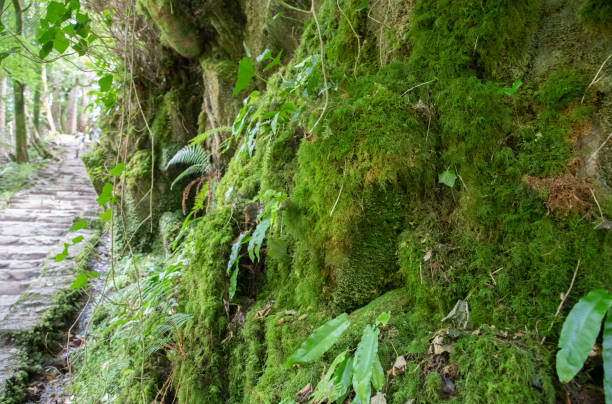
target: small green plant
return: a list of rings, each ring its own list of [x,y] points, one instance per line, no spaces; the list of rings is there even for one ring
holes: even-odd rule
[[[265,205],[261,213],[257,216],[258,224],[251,235],[251,228],[241,233],[232,246],[230,257],[227,267],[227,274],[230,278],[229,295],[231,299],[235,294],[239,269],[239,253],[242,245],[248,243],[248,254],[252,262],[261,260],[260,251],[267,232],[270,227],[274,222],[281,208],[283,203],[286,199],[287,195],[274,190],[268,190],[262,194],[257,195],[252,202],[254,203],[262,199]]]
[[[612,294],[605,290],[592,290],[574,305],[564,323],[562,329],[558,344],[561,349],[557,352],[556,361],[556,370],[561,382],[568,382],[579,372],[593,347],[600,332],[603,320],[603,348],[602,352],[604,367],[604,389],[607,404],[612,404]]]
[[[505,87],[500,90],[500,93],[510,96],[514,95],[522,85],[522,81],[520,79],[516,79],[518,80],[515,80],[512,86],[513,87]]]
[[[196,174],[201,178],[205,173],[209,166],[209,159],[207,154],[199,144],[191,144],[179,150],[166,165],[166,169],[173,165],[182,164],[189,166],[175,178],[171,185],[171,190],[176,183],[185,177]]]
[[[360,341],[353,356],[348,350],[341,353],[335,358],[322,379],[318,384],[313,396],[314,402],[333,402],[342,403],[348,395],[351,385],[355,393],[352,403],[362,404],[370,403],[372,388],[377,391],[381,390],[385,381],[385,374],[378,356],[378,339],[380,332],[380,326],[385,326],[390,319],[390,314],[386,312],[378,315],[374,325],[368,323],[363,332]],[[319,360],[324,353],[328,351],[350,325],[347,313],[343,313],[316,329],[289,358],[285,365],[287,369],[296,364],[307,364]]]

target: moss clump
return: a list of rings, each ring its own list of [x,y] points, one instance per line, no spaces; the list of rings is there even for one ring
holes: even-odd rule
[[[441,78],[452,78],[463,75],[469,72],[478,76],[495,77],[524,56],[524,49],[539,18],[542,2],[525,0],[515,1],[484,2],[480,4],[465,0],[460,1],[434,0],[434,1],[418,1],[413,11],[413,24],[410,36],[414,45],[410,58],[414,70],[429,74],[422,74],[424,79]]]
[[[291,215],[297,239],[305,238],[304,247],[320,252],[325,266],[324,274],[329,280],[333,302],[339,311],[361,306],[394,285],[396,269],[393,257],[387,254],[389,246],[393,245],[401,228],[402,220],[410,201],[428,193],[435,178],[426,137],[426,123],[407,101],[399,97],[398,88],[391,85],[393,78],[405,71],[405,65],[393,65],[382,70],[378,75],[361,78],[333,103],[327,122],[314,141],[303,143],[298,153],[299,168],[295,176],[296,187],[291,200],[293,205]]]
[[[583,95],[588,85],[588,80],[585,75],[579,72],[565,69],[560,69],[552,74],[540,89],[538,97],[539,101],[543,103],[549,108],[558,109],[566,107],[570,101]]]
[[[587,0],[579,10],[580,15],[586,22],[610,29],[612,26],[612,3],[606,0]]]
[[[227,368],[224,348],[221,342],[225,336],[227,320],[222,299],[227,299],[227,280],[225,274],[230,247],[235,234],[231,223],[232,211],[229,207],[215,210],[206,215],[193,231],[194,237],[191,264],[184,273],[183,286],[186,298],[184,312],[193,315],[193,321],[186,328],[183,349],[186,355],[177,365],[175,371],[177,394],[182,403],[219,403],[227,393]]]

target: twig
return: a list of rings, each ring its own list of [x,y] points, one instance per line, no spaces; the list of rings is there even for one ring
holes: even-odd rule
[[[311,136],[314,130],[322,119],[326,111],[328,105],[329,99],[329,93],[328,84],[325,66],[325,56],[324,45],[320,27],[316,13],[315,8],[315,0],[312,0],[311,7],[311,11],[313,18],[314,22],[316,26],[320,44],[321,65],[324,83],[325,96],[325,100],[323,108],[319,117],[309,132]]]
[[[602,220],[605,220],[603,214],[601,207],[592,189],[592,188],[589,187],[589,189],[592,195],[599,210],[600,215]]]
[[[560,313],[567,298],[573,287],[576,277],[581,261],[579,258],[570,285],[566,293],[562,295],[562,299],[556,311],[550,326],[548,329],[547,334],[551,331],[554,324],[554,319],[556,319]],[[543,336],[540,343],[543,345],[546,339],[546,336]]]
[[[340,5],[339,0],[336,0],[337,4],[337,6],[341,14],[343,15],[347,22],[354,35],[357,40],[358,46],[357,56],[355,62],[353,70],[353,74],[356,79],[356,75],[358,63],[360,58],[361,46],[360,38],[353,26],[350,20],[343,10]]]
[[[419,87],[433,82],[437,80],[436,78],[435,78],[431,80],[423,83],[421,83],[410,88],[403,92],[400,96],[401,97],[405,96],[406,94],[415,89]]]
[[[279,4],[291,10],[307,14],[311,13],[311,11],[309,10],[304,10],[293,6],[289,4],[282,0],[278,0]]]
[[[601,78],[598,78],[598,77],[607,61],[612,57],[611,53],[604,61],[600,67],[592,80],[585,90],[585,94],[583,94],[583,96],[581,100],[581,104],[582,104],[584,100],[586,95],[586,91],[593,85],[597,83]]]
[[[601,150],[605,145],[612,137],[612,133],[611,132],[608,136],[600,146],[593,152],[589,158],[589,160],[594,158]]]
[[[329,214],[330,218],[332,216],[338,203],[343,190],[344,182],[341,186],[339,193],[335,202]]]

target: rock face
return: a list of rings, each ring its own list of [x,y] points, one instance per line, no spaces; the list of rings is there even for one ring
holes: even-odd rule
[[[81,235],[87,240],[95,233],[89,229],[67,233],[75,219],[97,216],[98,206],[95,200],[96,195],[81,162],[76,156],[78,141],[71,136],[61,135],[58,141],[66,150],[58,163],[49,163],[39,174],[34,187],[17,193],[11,200],[8,207],[0,212],[0,337],[34,328],[45,311],[50,308],[55,292],[68,288],[74,279],[75,259],[87,243],[83,241],[69,249],[69,257],[60,263],[54,263],[54,256],[63,250],[64,244]],[[7,378],[19,352],[15,347],[0,342],[0,385]]]

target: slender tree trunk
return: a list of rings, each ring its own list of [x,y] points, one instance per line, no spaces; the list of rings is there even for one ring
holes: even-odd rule
[[[62,105],[60,93],[60,89],[55,85],[52,90],[52,102],[51,106],[53,119],[56,125],[57,132],[64,133],[65,131],[62,122],[62,113],[61,115]]]
[[[47,80],[47,76],[46,65],[44,62],[41,66],[41,77],[42,81],[43,89],[42,99],[43,107],[47,120],[49,126],[49,130],[51,134],[55,134],[57,132],[51,108],[51,105],[49,101],[49,90]]]
[[[15,158],[18,163],[26,162],[28,161],[27,148],[27,137],[25,121],[24,98],[24,85],[21,83],[15,80],[14,85],[15,129]],[[13,4],[15,11],[16,35],[23,35],[23,18],[21,6],[19,0],[13,0]]]
[[[3,75],[0,79],[0,141],[5,143],[10,144],[10,133],[6,131],[6,101],[5,101],[7,94],[7,77]],[[0,146],[0,150],[5,148]]]
[[[33,100],[33,105],[32,116],[33,124],[36,129],[36,130],[40,135],[40,102],[41,94],[39,86],[37,85],[33,95],[34,99]]]
[[[77,130],[78,116],[77,118],[78,98],[78,91],[79,93],[78,80],[74,87],[71,88],[68,95],[68,105],[66,117],[67,131],[68,133],[75,134]]]
[[[88,104],[87,89],[84,87],[82,87],[81,90],[80,108],[78,114],[78,131],[82,132],[86,132],[87,118],[86,109]]]
[[[25,110],[26,122],[28,127],[29,133],[30,143],[35,149],[40,156],[44,158],[56,158],[53,154],[49,152],[40,138],[39,132],[34,123],[34,117],[28,113],[27,107],[26,105]]]

